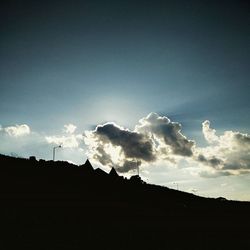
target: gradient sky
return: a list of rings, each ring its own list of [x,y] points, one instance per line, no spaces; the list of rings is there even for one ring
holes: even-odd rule
[[[25,157],[32,154],[40,158],[50,159],[52,145],[43,142],[43,138],[69,134],[63,125],[74,124],[79,137],[85,130],[92,130],[96,125],[111,121],[133,130],[139,119],[146,116],[152,111],[182,124],[182,131],[189,139],[193,139],[200,147],[206,144],[201,131],[201,123],[208,119],[219,134],[231,130],[250,134],[250,106],[249,102],[250,84],[249,80],[250,76],[249,62],[250,54],[250,6],[248,1],[134,1],[1,1],[0,12],[0,125],[4,128],[23,124],[27,124],[33,133],[33,138],[10,138],[3,134],[0,143],[0,153],[10,154],[12,152]],[[191,176],[187,169],[169,168],[158,165],[147,170],[145,176],[149,181],[173,187],[173,182],[179,181],[181,189],[186,191],[195,190],[202,195],[211,196],[223,196],[235,199],[250,199],[249,174],[214,178],[204,178]],[[58,157],[78,163],[84,162],[86,158],[86,147],[82,141],[82,150],[70,149],[65,153],[58,152]]]

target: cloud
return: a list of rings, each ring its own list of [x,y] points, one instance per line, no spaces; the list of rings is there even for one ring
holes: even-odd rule
[[[197,162],[198,161],[202,163],[206,164],[215,168],[223,163],[221,159],[219,159],[214,156],[210,157],[211,158],[206,158],[204,155],[200,154],[199,154],[197,158]]]
[[[152,140],[147,136],[143,134],[123,128],[119,126],[114,123],[107,123],[102,125],[98,125],[93,131],[85,131],[85,142],[88,146],[90,150],[90,156],[104,165],[115,166],[117,170],[121,172],[128,171],[134,169],[143,162],[151,162],[155,160],[155,154]]]
[[[28,135],[32,132],[31,131],[29,126],[25,124],[20,124],[22,125],[17,125],[5,127],[0,126],[0,132],[1,132],[13,137],[18,137]]]
[[[212,143],[217,143],[219,140],[218,136],[216,136],[216,131],[215,129],[211,129],[210,126],[210,121],[207,120],[202,123],[202,131],[204,136],[207,141],[207,142]]]
[[[83,136],[80,134],[76,134],[75,131],[77,127],[73,124],[69,123],[70,124],[65,124],[63,130],[63,134],[49,136],[45,136],[45,140],[50,144],[60,145],[64,148],[79,148],[81,143],[83,142]]]
[[[47,147],[48,149],[48,144],[45,139],[44,136],[31,130],[30,126],[26,124],[20,125],[13,125],[6,127],[0,127],[0,153],[8,155],[17,155],[21,157],[28,157],[31,155],[35,155],[38,157],[44,157],[44,150],[46,153]]]
[[[126,158],[133,158],[140,159],[146,161],[151,161],[155,159],[153,150],[153,146],[151,141],[146,135],[124,129],[114,124],[109,123],[102,126],[98,126],[94,132],[96,136],[98,136],[100,140],[104,143],[110,143],[115,146],[120,146]]]
[[[114,167],[120,172],[127,172],[135,169],[141,165],[151,164],[158,161],[164,162],[169,165],[183,163],[181,160],[185,160],[187,164],[183,164],[193,167],[192,164],[199,168],[200,176],[205,177],[215,177],[250,173],[250,136],[239,132],[229,131],[225,131],[222,135],[218,135],[215,129],[211,128],[210,121],[207,120],[202,123],[202,133],[208,144],[206,147],[198,147],[194,141],[187,138],[181,131],[181,124],[177,122],[172,122],[168,117],[159,115],[155,113],[150,113],[149,115],[140,119],[138,123],[133,130],[126,129],[114,123],[107,123],[97,126],[93,131],[85,131],[84,141],[88,148],[88,156],[92,159],[100,163],[105,166]]]
[[[88,153],[89,157],[104,165],[116,168],[118,172],[127,172],[136,169],[139,165],[154,162],[161,159],[165,159],[172,163],[175,162],[175,158],[180,156],[191,157],[193,153],[192,149],[194,145],[193,141],[189,140],[183,135],[181,133],[181,126],[179,123],[171,122],[167,117],[161,116],[155,113],[151,113],[146,117],[142,118],[133,130],[126,129],[114,123],[106,123],[102,125],[98,125],[93,131],[85,131],[85,135],[84,140],[89,149]]]
[[[188,140],[181,132],[181,124],[176,122],[171,122],[170,119],[164,116],[160,116],[155,113],[151,113],[146,117],[141,119],[135,129],[136,131],[144,134],[148,134],[152,136],[165,147],[169,146],[171,153],[175,155],[188,156],[192,156],[192,149],[194,145],[194,141]]]
[[[61,136],[46,136],[45,138],[48,143],[51,144],[61,145],[66,148],[76,148],[80,145],[79,144],[77,137],[73,135],[67,136],[63,135]]]
[[[64,130],[63,131],[69,134],[73,134],[75,131],[77,127],[73,124],[69,123],[71,124],[68,124],[64,125]]]
[[[250,173],[250,136],[239,132],[231,131],[225,131],[222,135],[218,136],[216,134],[216,130],[211,128],[210,127],[210,121],[206,121],[202,123],[202,128],[203,134],[209,145],[204,148],[196,148],[196,153],[198,153],[197,160],[213,168],[217,170],[217,175],[223,175],[223,173],[235,175],[239,174],[243,174]]]
[[[54,134],[50,135],[42,133],[37,132],[32,130],[29,125],[24,124],[22,125],[14,125],[3,127],[0,124],[0,153],[8,155],[17,155],[21,157],[28,157],[32,155],[36,156],[38,158],[47,159],[51,159],[53,145],[63,144],[63,149],[58,152],[58,159],[63,160],[69,160],[81,164],[85,161],[85,157],[83,147],[83,136],[80,134],[73,133],[73,130],[68,131],[60,132],[56,135]],[[69,127],[73,128],[72,126]]]
[[[231,172],[227,171],[201,171],[200,174],[201,177],[208,178],[215,178],[224,176],[228,176],[233,175]]]

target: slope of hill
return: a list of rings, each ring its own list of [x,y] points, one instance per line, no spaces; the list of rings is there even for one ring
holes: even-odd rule
[[[27,249],[153,249],[224,249],[230,247],[242,249],[250,248],[249,228],[250,216],[250,203],[198,197],[192,194],[186,193],[155,185],[150,185],[143,182],[137,176],[128,180],[118,176],[113,168],[109,174],[99,169],[94,170],[88,160],[84,165],[78,166],[65,162],[58,162],[30,159],[21,159],[0,155],[0,186],[1,208],[1,220],[2,232],[1,249],[14,249],[18,248]]]

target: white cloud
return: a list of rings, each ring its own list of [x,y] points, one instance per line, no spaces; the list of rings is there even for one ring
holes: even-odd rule
[[[45,137],[46,141],[50,144],[62,145],[62,147],[67,148],[77,148],[79,145],[78,137],[77,137],[74,135],[64,136],[66,135],[62,135],[60,136],[47,136]]]
[[[28,157],[31,155],[36,155],[37,157],[41,157],[45,158],[44,152],[43,151],[47,149],[48,145],[49,144],[45,141],[44,136],[31,130],[31,128],[27,125],[12,125],[14,126],[3,127],[5,128],[0,128],[0,153],[10,155],[17,155],[23,157]]]
[[[207,120],[202,123],[202,131],[204,136],[207,141],[207,142],[212,143],[218,143],[219,139],[217,135],[216,137],[216,131],[215,129],[211,129],[210,126],[210,121]]]
[[[63,130],[64,134],[48,136],[45,136],[45,139],[49,144],[62,145],[63,148],[80,148],[80,146],[83,142],[83,136],[80,134],[76,134],[74,133],[77,127],[75,125],[71,124],[67,124],[65,125]]]
[[[69,134],[73,134],[75,131],[77,127],[73,124],[69,123],[71,124],[68,124],[64,125],[64,130],[63,131]]]
[[[213,172],[212,176],[229,175],[229,174],[236,175],[241,174],[250,173],[250,136],[239,132],[231,131],[225,131],[222,135],[218,136],[216,134],[216,130],[210,128],[210,122],[206,120],[203,124],[203,133],[205,138],[209,144],[207,147],[201,148],[196,148],[196,155],[198,155],[198,160],[204,164],[209,165],[213,168]],[[204,172],[203,171],[203,175],[209,175]]]
[[[25,124],[20,124],[22,125],[17,125],[5,127],[0,126],[0,130],[1,132],[6,134],[10,136],[17,137],[28,135],[31,133],[30,127],[29,126]]]
[[[32,155],[36,156],[38,158],[47,159],[51,159],[52,153],[53,144],[56,145],[63,144],[63,149],[58,152],[58,159],[65,160],[69,160],[80,164],[84,162],[86,158],[83,151],[83,138],[81,134],[67,133],[66,132],[55,135],[48,135],[39,133],[31,130],[29,126],[25,124],[21,125],[14,125],[6,127],[2,127],[0,124],[0,153],[8,155],[17,155],[21,157],[28,157]]]

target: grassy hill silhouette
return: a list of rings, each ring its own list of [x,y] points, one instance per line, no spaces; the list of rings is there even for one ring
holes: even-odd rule
[[[114,169],[107,173],[100,169],[94,169],[88,159],[84,165],[78,166],[67,162],[38,160],[34,158],[24,159],[0,155],[0,171],[1,225],[3,233],[1,233],[1,249],[58,249],[196,249],[224,249],[229,248],[250,249],[249,225],[250,219],[250,202],[229,201],[221,197],[217,199],[200,197],[195,195],[155,185],[147,184],[137,176],[127,179],[118,175]]]

